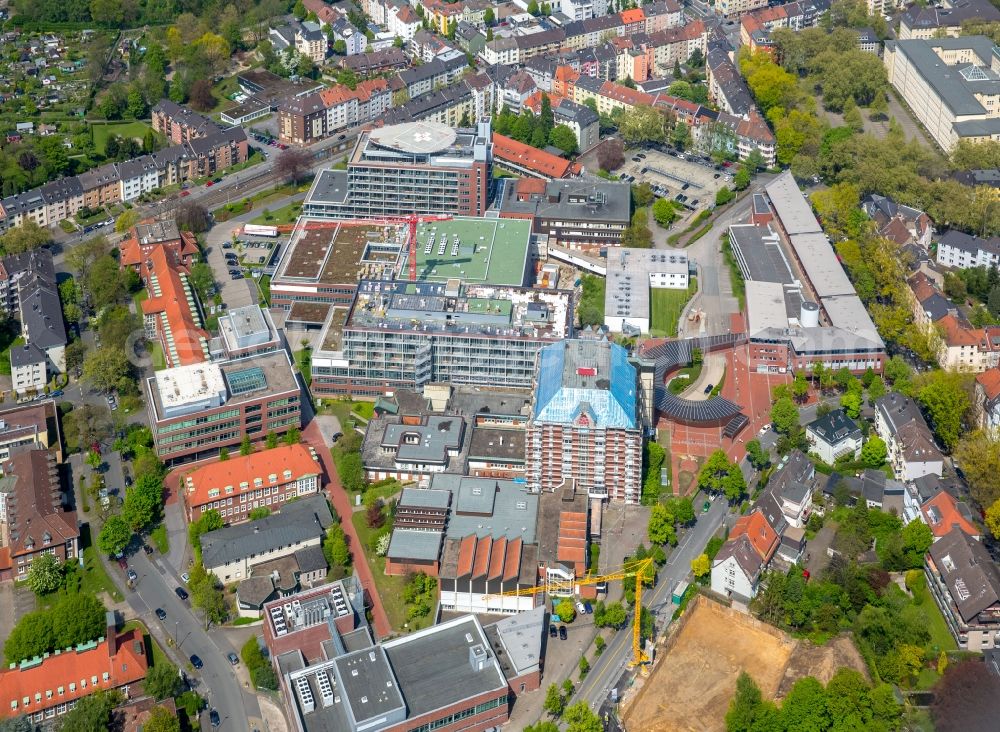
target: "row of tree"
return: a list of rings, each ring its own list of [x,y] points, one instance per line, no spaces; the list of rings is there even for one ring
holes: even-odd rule
[[[520,115],[515,115],[506,105],[494,118],[493,123],[494,131],[537,148],[543,148],[548,145],[553,145],[568,155],[574,154],[578,147],[576,136],[572,129],[566,125],[556,125],[550,99],[546,93],[541,96],[541,108],[537,116],[527,109],[522,110]]]

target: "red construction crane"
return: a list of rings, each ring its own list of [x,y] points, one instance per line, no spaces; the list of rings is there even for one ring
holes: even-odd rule
[[[409,240],[408,249],[409,281],[414,282],[416,278],[416,239],[417,227],[419,223],[450,220],[454,217],[450,215],[427,215],[411,214],[406,216],[392,216],[369,219],[331,220],[301,219],[294,224],[286,225],[281,225],[274,227],[280,232],[291,232],[299,230],[307,230],[328,229],[340,227],[402,225],[408,225]]]

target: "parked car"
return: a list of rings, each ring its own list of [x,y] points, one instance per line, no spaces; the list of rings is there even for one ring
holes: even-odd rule
[[[186,601],[189,596],[186,590],[180,587],[175,587],[175,593],[181,600]]]
[[[704,390],[704,394],[710,394],[714,387],[714,384],[709,383],[705,388]]]
[[[134,569],[129,568],[126,573],[128,579],[133,582],[137,581],[137,574]]]
[[[190,195],[190,191],[188,190],[184,190],[180,192],[181,197],[185,197]]]
[[[49,398],[58,398],[63,396],[64,392],[62,389],[54,391],[49,395]]]
[[[165,611],[161,608],[156,608],[155,613],[158,619],[162,621],[166,619],[166,615]]]
[[[203,663],[199,656],[195,654],[192,654],[189,659],[191,664],[195,669],[199,669],[203,668]]]
[[[342,141],[342,140],[346,139],[346,134],[342,134],[337,137],[338,141]]]
[[[220,726],[221,722],[219,713],[213,708],[209,711],[210,722],[212,727],[216,728]]]
[[[205,183],[206,188],[207,187],[211,187],[216,183],[212,180],[210,180]]]
[[[181,577],[182,581],[186,584],[188,584],[190,579],[190,574],[186,572],[181,575]]]
[[[577,601],[575,604],[576,609],[579,614],[586,614],[586,609],[582,601]]]
[[[148,556],[153,554],[153,549],[147,544],[143,544],[143,549],[144,553]]]
[[[567,640],[568,636],[566,626],[561,624],[558,631],[560,640]]]
[[[132,486],[134,481],[130,475],[125,475],[124,481],[125,485],[127,488]]]
[[[554,625],[550,625],[549,628],[549,636],[552,638],[556,638],[558,635],[557,627]]]
[[[126,560],[123,555],[117,558],[118,563],[120,567],[123,571],[128,571],[128,564]]]
[[[227,659],[229,660],[230,664],[234,666],[239,664],[239,658],[234,652],[229,652],[227,655]]]
[[[212,179],[212,182],[216,183],[220,183],[222,179],[221,177],[216,177]]]
[[[233,245],[229,242],[223,242],[222,244],[222,248],[225,249],[231,249]]]

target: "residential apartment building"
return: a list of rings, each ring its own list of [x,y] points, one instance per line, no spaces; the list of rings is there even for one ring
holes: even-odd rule
[[[742,15],[740,19],[740,45],[748,46],[751,51],[762,49],[772,52],[773,46],[769,33],[775,28],[787,28],[798,30],[815,26],[830,7],[830,0],[799,0],[781,5],[764,7]]]
[[[982,266],[988,268],[1000,266],[1000,240],[996,237],[985,239],[950,228],[937,238],[937,263],[947,266],[962,269]]]
[[[318,93],[326,109],[326,134],[331,135],[343,129],[375,120],[385,113],[392,106],[392,97],[388,82],[384,79],[377,78],[359,82],[354,90],[341,84],[324,90]],[[305,120],[300,124],[305,128]],[[296,127],[301,123],[295,122]]]
[[[40,402],[35,401],[0,412],[0,461],[5,461],[13,454],[26,448],[51,450],[60,460],[62,456],[57,411],[53,399]]]
[[[321,95],[317,93],[306,96],[288,99],[278,106],[278,127],[279,139],[287,144],[307,145],[328,136],[327,124],[327,107]]]
[[[620,246],[623,232],[629,225],[630,192],[627,184],[606,181],[588,182],[569,180],[543,180],[522,177],[512,185],[506,185],[497,204],[501,218],[530,219],[534,233],[548,236],[548,244],[569,248],[594,251],[611,246]]]
[[[324,170],[317,177],[305,199],[303,214],[320,218],[361,218],[408,215],[412,213],[482,216],[488,207],[491,196],[493,153],[489,121],[480,122],[476,128],[456,130],[436,122],[422,121],[388,126],[362,133],[348,161],[347,170]]]
[[[976,375],[976,381],[974,387],[974,408],[978,427],[989,432],[992,436],[1000,436],[1000,369],[992,368]]]
[[[393,126],[419,120],[454,128],[467,126],[474,119],[476,104],[474,91],[465,79],[451,86],[444,87],[417,97],[389,110],[383,117],[383,123]]]
[[[165,136],[171,144],[178,145],[200,137],[204,137],[218,129],[218,125],[207,117],[168,99],[164,98],[151,109],[151,125],[155,131]]]
[[[889,81],[911,109],[931,136],[943,150],[950,151],[960,139],[976,142],[1000,139],[1000,76],[994,67],[996,48],[992,40],[984,36],[965,36],[958,38],[886,41],[883,59]]]
[[[748,87],[736,67],[727,50],[717,45],[709,49],[706,58],[706,71],[709,96],[723,111],[742,117],[755,108],[755,103]]]
[[[48,381],[48,360],[45,352],[38,345],[29,342],[19,346],[10,346],[9,353],[11,383],[13,391],[19,395],[42,392]]]
[[[859,456],[863,440],[861,431],[857,424],[847,416],[843,409],[837,409],[810,423],[806,427],[806,434],[811,444],[811,449],[817,453],[822,461],[832,466],[836,461],[849,454],[854,460]]]
[[[229,526],[203,534],[200,539],[203,566],[223,583],[227,584],[250,577],[254,566],[285,557],[305,548],[321,545],[327,529],[333,522],[329,504],[324,495],[312,495],[280,506],[279,510],[259,520]]]
[[[949,313],[935,322],[934,327],[940,337],[937,356],[939,365],[944,369],[969,373],[979,373],[995,367],[1000,363],[1000,327],[992,326],[981,328],[974,328],[964,320]]]
[[[892,465],[897,479],[905,481],[912,481],[926,475],[942,475],[944,458],[934,441],[933,436],[917,405],[913,400],[893,391],[875,401],[875,424],[878,435],[885,441],[888,452],[888,462]]]
[[[293,21],[287,24],[269,29],[269,38],[276,52],[281,52],[287,49],[293,49],[299,54],[318,64],[323,62],[328,54],[329,46],[326,33],[322,30],[320,24],[312,21]]]
[[[96,692],[118,690],[127,700],[142,695],[141,683],[145,678],[150,661],[145,652],[146,645],[141,628],[118,633],[113,623],[109,623],[105,638],[82,643],[73,648],[57,650],[40,658],[22,660],[0,671],[0,717],[9,718],[25,716],[35,725],[47,727],[75,706],[80,699]]]
[[[753,11],[767,6],[767,0],[720,0],[715,6],[715,12],[719,15],[725,18],[731,18],[740,16]]]
[[[905,9],[899,18],[898,38],[902,40],[915,39],[929,40],[943,36],[956,37],[962,35],[962,25],[967,22],[993,23],[1000,22],[1000,11],[988,0],[945,0],[944,2],[924,5],[914,4]]]
[[[287,352],[281,351],[248,358],[216,363],[201,363],[160,370],[145,382],[147,406],[157,454],[164,462],[177,463],[215,455],[222,448],[234,449],[241,443],[244,435],[258,441],[271,432],[282,434],[290,428],[300,426],[300,390]]]
[[[271,449],[208,464],[185,475],[181,481],[188,522],[196,522],[204,512],[211,509],[217,510],[228,525],[245,521],[252,510],[263,507],[277,510],[288,500],[318,493],[323,469],[304,444],[278,446]]]
[[[559,11],[569,19],[575,21],[580,21],[596,17],[601,17],[607,15],[608,9],[608,4],[607,0],[560,0],[559,5]]]
[[[76,560],[80,555],[80,536],[76,512],[67,510],[59,477],[57,456],[43,449],[20,449],[0,463],[2,474],[0,478],[0,579],[26,580],[32,562],[42,554],[51,554],[61,561]]]
[[[153,111],[154,124],[170,138],[182,140],[170,147],[129,161],[109,164],[76,176],[55,181],[29,191],[4,198],[0,203],[0,233],[29,220],[43,227],[53,226],[74,215],[85,205],[92,208],[135,199],[158,188],[212,175],[247,160],[249,152],[247,138],[241,126],[223,129],[212,123],[205,125],[172,103],[160,103]]]
[[[926,251],[929,247],[934,233],[932,222],[926,213],[918,209],[896,203],[893,199],[876,194],[869,194],[862,199],[862,209],[875,223],[880,234],[902,246],[912,243]]]
[[[1000,629],[1000,570],[983,544],[956,527],[931,545],[925,564],[928,586],[960,647],[972,651],[996,647],[995,635]]]
[[[386,21],[388,31],[396,37],[402,38],[404,42],[412,41],[416,32],[421,29],[421,20],[411,5],[407,3],[401,3],[397,6],[389,6],[386,10]]]
[[[725,542],[712,561],[711,578],[711,590],[722,597],[733,598],[746,603],[756,596],[765,565],[760,556],[755,550],[747,535],[743,534],[738,538]]]
[[[628,361],[626,349],[605,341],[576,339],[548,346],[539,352],[534,398],[526,438],[526,481],[531,490],[549,493],[570,480],[594,498],[637,504],[641,493],[642,471],[642,423],[637,407],[637,371]]]

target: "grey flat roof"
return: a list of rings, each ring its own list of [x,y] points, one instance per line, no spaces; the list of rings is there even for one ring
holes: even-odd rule
[[[1000,95],[1000,77],[990,69],[995,47],[992,40],[984,36],[964,36],[957,38],[946,38],[925,40],[919,39],[898,40],[890,43],[907,58],[910,64],[949,109],[957,116],[983,114],[987,111],[976,95]],[[944,63],[934,48],[946,50],[969,50],[979,58],[976,66],[980,66],[979,80],[968,80],[962,72],[972,65],[967,63],[949,65]]]
[[[822,233],[822,230],[808,203],[802,194],[791,173],[786,171],[776,178],[766,186],[766,191],[774,209],[784,229],[789,236],[805,233]]]
[[[473,616],[465,616],[383,644],[383,648],[405,699],[409,719],[491,691],[496,691],[498,696],[507,692],[507,682],[496,661],[495,655],[477,619]],[[476,646],[481,646],[489,656],[484,668],[476,671],[470,663],[470,652]]]
[[[362,728],[363,723],[394,711],[405,708],[401,693],[395,682],[394,674],[383,648],[376,646],[340,656],[336,660],[337,675],[344,693],[343,697],[357,725]]]
[[[450,147],[458,137],[455,130],[443,124],[429,121],[418,121],[386,126],[369,132],[369,140],[381,146],[412,153],[428,154],[444,150]]]
[[[449,519],[446,535],[450,538],[460,538],[470,535],[515,538],[520,538],[527,544],[535,543],[539,496],[528,492],[525,484],[504,480],[477,478],[446,474],[435,474],[430,481],[433,488],[449,490],[456,496]]]
[[[429,531],[416,529],[396,528],[392,533],[388,550],[386,556],[392,559],[434,561],[438,559],[443,538],[443,533],[439,531]]]
[[[821,303],[834,327],[839,328],[880,345],[885,345],[865,306],[856,294],[822,298]]]
[[[512,615],[484,628],[488,635],[493,629],[502,642],[507,658],[501,660],[501,664],[507,659],[512,666],[514,673],[507,673],[508,677],[522,674],[540,663],[545,625],[546,608],[541,605],[529,611]]]
[[[447,509],[450,503],[450,492],[443,490],[435,490],[407,487],[402,490],[399,505],[404,506],[424,507],[442,509]]]
[[[279,513],[274,513],[262,519],[224,528],[204,534],[200,537],[203,565],[207,568],[212,568],[248,558],[253,554],[261,554],[321,536],[333,520],[326,498],[320,495],[314,495],[283,505]]]
[[[650,274],[669,274],[688,275],[689,264],[687,253],[682,250],[635,249],[622,247],[612,249],[607,255],[605,309],[606,316],[650,318]]]
[[[768,227],[761,227],[750,224],[730,226],[731,241],[739,251],[738,256],[744,272],[745,279],[779,283],[793,283],[794,278],[789,264],[776,235]],[[754,196],[755,202],[758,196]]]
[[[855,295],[855,290],[824,233],[812,233],[798,234],[791,237],[791,244],[816,295],[821,298],[839,295]]]
[[[789,325],[784,293],[784,286],[776,282],[746,280],[745,288],[748,316],[748,333],[752,336],[767,328],[784,329]]]

